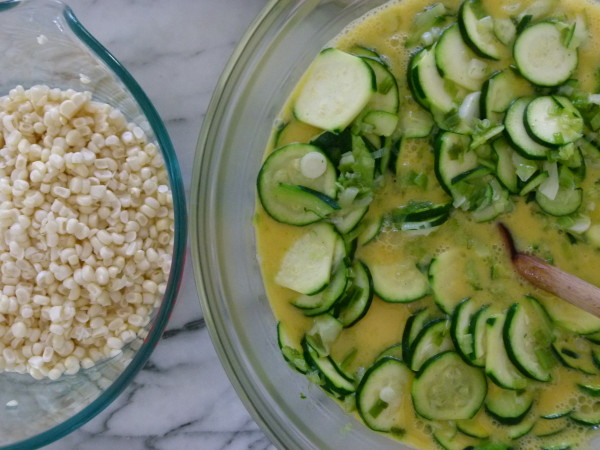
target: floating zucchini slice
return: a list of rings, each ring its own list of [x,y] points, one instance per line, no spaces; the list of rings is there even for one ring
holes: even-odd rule
[[[313,62],[307,72],[294,106],[294,114],[298,120],[322,129],[334,132],[339,132],[346,128],[358,115],[368,103],[376,89],[376,83],[373,71],[369,65],[364,59],[333,48],[329,48],[322,51]]]

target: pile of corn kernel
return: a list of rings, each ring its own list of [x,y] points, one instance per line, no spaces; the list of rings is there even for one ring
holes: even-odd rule
[[[138,126],[128,122],[120,111],[104,103],[93,101],[90,93],[56,89],[40,85],[26,90],[19,85],[0,99],[0,370],[31,374],[35,378],[57,379],[64,374],[74,374],[120,352],[123,346],[135,339],[149,322],[154,308],[161,302],[170,270],[173,244],[174,222],[171,192],[161,153]]]

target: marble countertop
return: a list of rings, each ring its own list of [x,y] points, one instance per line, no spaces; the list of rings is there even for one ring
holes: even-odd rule
[[[178,300],[164,336],[145,367],[126,390],[105,410],[80,429],[44,448],[53,450],[72,449],[158,449],[162,450],[201,449],[261,449],[274,448],[249,415],[238,398],[222,368],[211,343],[204,321],[193,279],[191,261],[188,256],[183,283]],[[64,0],[93,35],[113,53],[138,81],[156,107],[165,122],[178,156],[186,189],[188,195],[197,137],[216,82],[236,44],[251,21],[265,4],[267,0]]]

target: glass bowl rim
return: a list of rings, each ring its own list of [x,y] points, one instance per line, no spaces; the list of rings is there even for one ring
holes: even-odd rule
[[[235,358],[230,358],[229,340],[227,334],[220,325],[221,320],[210,305],[211,301],[207,293],[201,261],[202,257],[197,233],[191,233],[191,252],[195,281],[205,320],[211,340],[221,363],[238,396],[247,410],[273,444],[280,448],[293,448],[291,440],[282,439],[282,426],[264,418],[256,404],[262,403],[258,391],[246,382],[246,375],[241,371],[236,370],[236,363]],[[213,129],[213,119],[221,104],[226,101],[225,94],[232,80],[239,70],[239,61],[243,59],[251,44],[263,28],[269,26],[269,18],[278,12],[278,7],[283,3],[278,0],[269,0],[250,24],[236,46],[233,52],[222,71],[213,92],[199,135],[193,167],[190,198],[190,205],[200,205],[199,190],[194,188],[200,185],[201,172],[205,154],[205,150]],[[190,213],[190,230],[200,230],[199,210],[197,214]]]
[[[62,9],[62,15],[72,33],[86,46],[88,50],[102,61],[124,85],[138,104],[154,133],[159,147],[164,158],[172,192],[175,223],[172,266],[164,295],[149,332],[140,348],[121,374],[96,399],[70,418],[47,430],[24,440],[9,445],[4,448],[19,449],[37,448],[52,443],[79,428],[98,414],[114,401],[146,363],[163,333],[175,303],[183,274],[187,236],[187,213],[183,183],[175,151],[165,126],[156,109],[138,83],[119,61],[84,27],[68,5],[59,0],[51,0],[58,8]],[[23,0],[8,0],[0,3],[0,11],[18,6]]]

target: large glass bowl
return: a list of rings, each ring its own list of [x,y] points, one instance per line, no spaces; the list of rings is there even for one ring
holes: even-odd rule
[[[172,268],[163,301],[153,314],[152,319],[142,334],[119,354],[75,375],[66,375],[55,381],[48,380],[36,381],[31,376],[0,372],[0,447],[31,449],[47,444],[78,428],[106,407],[128,384],[145,363],[162,333],[174,304],[182,274],[186,236],[186,216],[184,192],[179,169],[174,150],[165,128],[155,109],[138,84],[116,59],[83,28],[69,7],[59,1],[49,0],[24,0],[20,1],[0,1],[0,96],[19,84],[27,88],[36,84],[43,84],[64,89],[87,90],[92,92],[94,99],[105,102],[121,110],[129,121],[137,124],[146,132],[149,142],[153,142],[161,149],[170,179],[173,197],[175,220],[175,236]]]
[[[408,447],[367,429],[363,424],[343,412],[337,404],[303,376],[290,369],[282,358],[276,340],[276,324],[264,291],[257,259],[253,221],[256,197],[256,179],[275,119],[302,74],[321,48],[348,24],[372,8],[382,5],[385,0],[274,0],[269,2],[251,26],[237,48],[218,83],[199,138],[191,191],[191,239],[196,281],[209,330],[218,354],[235,388],[247,408],[275,445],[283,449],[404,449]],[[600,440],[596,439],[590,448],[600,448]]]
[[[328,449],[407,448],[369,430],[356,420],[342,413],[339,406],[301,375],[294,372],[286,365],[277,346],[275,320],[266,297],[257,260],[253,224],[256,178],[275,118],[301,75],[321,48],[350,22],[385,1],[381,0],[280,0],[269,2],[242,39],[217,86],[200,135],[194,168],[191,197],[191,237],[196,280],[207,323],[218,354],[233,384],[249,411],[275,444],[284,449]]]

